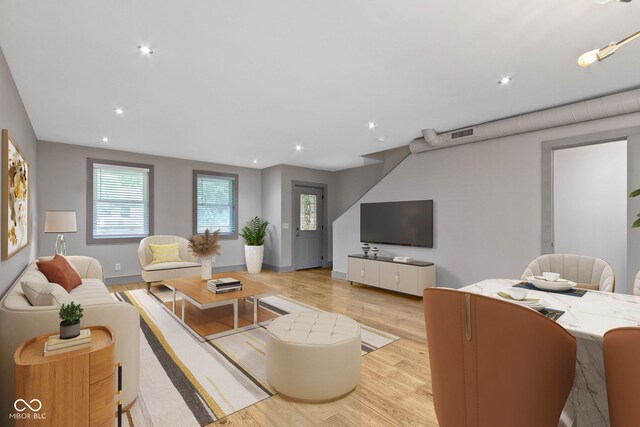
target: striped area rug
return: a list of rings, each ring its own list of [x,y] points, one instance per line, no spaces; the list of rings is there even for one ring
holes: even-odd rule
[[[164,308],[154,296],[147,294],[144,289],[117,293],[113,297],[136,306],[141,316],[140,329],[141,337],[140,392],[136,402],[123,418],[123,425],[134,426],[204,426],[276,394],[266,380],[266,322],[250,330],[203,342],[198,341]],[[304,311],[322,311],[316,308],[282,296],[274,296],[260,300],[260,305],[281,315]],[[400,339],[399,337],[362,325],[362,356]]]

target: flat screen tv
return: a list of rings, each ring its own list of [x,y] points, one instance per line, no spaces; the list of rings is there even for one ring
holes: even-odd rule
[[[385,202],[379,203],[364,203],[360,205],[361,212],[360,225],[361,223],[360,236],[361,242],[380,244],[400,245],[433,248],[433,200],[421,200],[417,201]]]

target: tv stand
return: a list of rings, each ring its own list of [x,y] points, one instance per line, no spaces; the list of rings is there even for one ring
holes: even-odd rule
[[[429,287],[435,287],[435,265],[429,262],[415,261],[408,263],[393,262],[393,258],[358,255],[348,255],[348,272],[347,279],[352,283],[358,283],[418,296],[422,296],[423,290]]]

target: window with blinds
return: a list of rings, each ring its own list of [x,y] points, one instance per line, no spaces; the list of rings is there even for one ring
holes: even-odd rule
[[[141,238],[148,236],[152,231],[151,218],[152,165],[137,165],[92,161],[92,192],[91,196],[92,210],[90,219],[91,233],[93,240]]]
[[[194,210],[195,233],[199,234],[204,233],[207,228],[211,231],[219,230],[221,236],[237,236],[237,187],[238,179],[237,175],[229,175],[200,171],[194,171],[194,189],[195,193],[194,198],[195,203]]]

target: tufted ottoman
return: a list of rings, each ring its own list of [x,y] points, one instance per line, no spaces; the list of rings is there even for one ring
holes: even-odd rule
[[[300,400],[317,402],[335,399],[346,394],[355,388],[359,382],[361,359],[361,336],[360,325],[353,320],[341,315],[331,313],[301,312],[286,315],[275,319],[268,326],[266,350],[267,364],[267,380],[274,389],[286,396]]]

